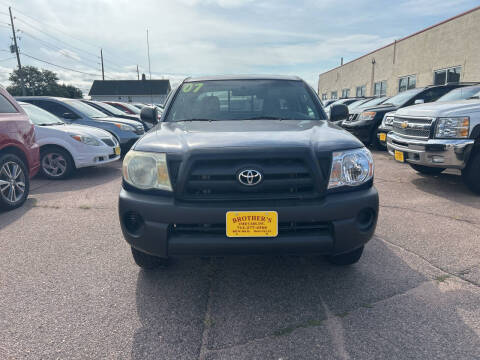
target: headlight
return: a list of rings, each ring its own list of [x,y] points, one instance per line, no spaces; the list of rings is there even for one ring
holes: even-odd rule
[[[118,127],[120,129],[124,131],[135,131],[135,128],[133,126],[121,123],[114,123],[114,125]]]
[[[373,120],[376,114],[376,112],[370,111],[366,111],[361,113],[358,120],[360,121],[365,120]]]
[[[88,136],[80,135],[73,134],[75,135],[70,135],[72,138],[78,141],[87,145],[98,146],[100,145],[100,142],[96,139],[92,137]]]
[[[358,186],[373,178],[374,170],[374,164],[372,156],[369,150],[365,148],[364,148],[339,152],[334,152],[332,158],[332,164],[328,189],[344,186]]]
[[[126,155],[123,162],[123,177],[125,181],[135,187],[142,189],[157,189],[169,191],[172,191],[168,170],[166,158],[166,154],[162,153],[157,153],[143,152],[131,150]]]
[[[387,115],[383,118],[382,123],[382,125],[387,126],[393,126],[394,116],[387,116]]]
[[[438,118],[436,126],[435,138],[467,138],[469,135],[469,125],[470,127],[469,117],[449,117],[447,118]]]

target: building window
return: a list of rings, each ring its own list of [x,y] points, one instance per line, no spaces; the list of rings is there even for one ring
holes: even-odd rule
[[[350,93],[350,89],[342,89],[342,98],[348,98]]]
[[[411,89],[414,89],[416,86],[416,75],[411,75],[409,76],[405,76],[400,78],[399,81],[399,86],[398,91],[401,92]]]
[[[461,70],[461,66],[457,66],[455,67],[447,68],[434,71],[434,85],[443,85],[447,83],[458,83],[460,80]]]
[[[327,100],[327,93],[322,93],[322,100]]]
[[[356,96],[359,97],[364,97],[366,94],[366,85],[361,85],[363,86],[357,86],[356,89]]]
[[[387,82],[386,80],[384,81],[382,81],[374,83],[374,96],[386,96],[386,92]]]
[[[331,94],[330,99],[337,99],[337,91],[332,91]]]

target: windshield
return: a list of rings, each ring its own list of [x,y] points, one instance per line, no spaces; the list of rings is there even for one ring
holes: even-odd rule
[[[402,92],[392,97],[384,103],[382,103],[386,105],[388,104],[393,105],[397,107],[403,105],[413,97],[425,89],[421,88],[418,88],[420,89],[413,89]]]
[[[316,120],[325,118],[320,109],[320,105],[302,81],[288,80],[212,80],[210,81],[184,83],[178,91],[168,112],[167,121],[202,120],[243,120],[266,119],[297,120]]]
[[[139,109],[135,106],[131,104],[127,103],[120,103],[124,106],[130,110],[135,114],[140,114],[141,110]]]
[[[451,101],[462,100],[467,99],[473,96],[480,91],[480,86],[470,86],[468,87],[461,87],[453,90],[444,95],[437,100],[438,102],[445,101]]]
[[[371,99],[358,106],[358,108],[364,108],[373,106],[378,105],[382,103],[388,99],[388,97],[379,97],[381,98],[377,98]]]
[[[31,104],[20,104],[25,111],[29,117],[32,123],[39,126],[56,125],[64,124],[64,122],[60,119],[51,113],[36,106]]]
[[[99,110],[78,100],[66,100],[68,101],[64,101],[78,111],[91,118],[101,118],[106,117],[106,114],[105,114]]]
[[[115,115],[118,115],[122,116],[126,115],[126,113],[115,107],[106,103],[99,102],[95,102],[94,104],[102,108]],[[86,103],[89,104],[91,103]]]

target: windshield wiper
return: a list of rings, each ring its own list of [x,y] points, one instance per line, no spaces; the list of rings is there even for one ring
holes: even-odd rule
[[[204,118],[190,118],[192,119],[187,119],[177,120],[176,122],[193,121],[217,121],[215,120]]]
[[[65,124],[62,122],[56,122],[54,123],[44,123],[36,124],[34,125],[41,126],[45,126],[58,125]]]
[[[259,120],[263,119],[268,120],[291,120],[293,119],[279,117],[271,116],[255,116],[257,117],[253,117],[244,119],[245,120]]]

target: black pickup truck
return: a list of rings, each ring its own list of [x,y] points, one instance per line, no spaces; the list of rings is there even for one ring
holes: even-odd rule
[[[183,255],[222,255],[276,253],[285,254],[324,254],[334,264],[346,265],[357,262],[361,257],[365,243],[373,236],[378,214],[378,194],[373,185],[374,166],[371,154],[356,138],[329,122],[317,96],[307,84],[297,77],[263,76],[226,77],[191,78],[184,81],[169,98],[160,123],[138,141],[125,157],[123,165],[123,186],[119,200],[119,217],[125,239],[131,246],[134,259],[140,267],[153,268],[167,264],[168,257]],[[331,107],[331,120],[348,117],[348,111],[344,105]],[[158,121],[155,108],[145,107],[141,114],[142,119],[154,123]]]

